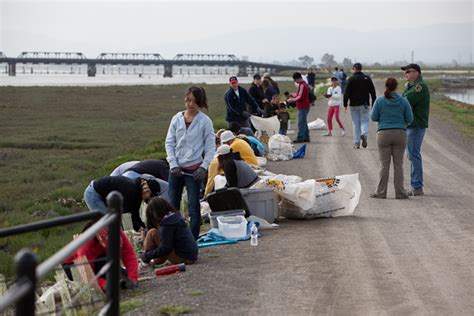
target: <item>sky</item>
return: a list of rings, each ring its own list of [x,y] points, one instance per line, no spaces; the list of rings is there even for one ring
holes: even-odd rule
[[[430,62],[450,62],[454,59],[460,59],[461,63],[470,61],[473,48],[473,8],[472,1],[383,1],[277,1],[255,0],[251,2],[239,1],[110,1],[44,1],[0,0],[0,50],[8,56],[16,56],[23,51],[79,51],[92,59],[103,52],[142,52],[159,53],[166,58],[171,58],[178,53],[231,53],[239,57],[248,56],[250,61],[289,61],[303,55],[310,55],[318,62],[325,52],[333,54],[341,60],[345,57],[370,62],[391,62],[409,58],[411,50],[415,50],[415,56]],[[410,38],[413,42],[406,44],[404,38]]]

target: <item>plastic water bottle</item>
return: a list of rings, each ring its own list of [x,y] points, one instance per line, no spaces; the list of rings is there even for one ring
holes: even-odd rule
[[[256,225],[254,223],[251,227],[250,234],[251,235],[250,242],[252,246],[257,246],[258,244],[258,229]]]

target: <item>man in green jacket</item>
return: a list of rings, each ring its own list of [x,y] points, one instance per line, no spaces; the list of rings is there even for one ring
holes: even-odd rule
[[[410,64],[401,68],[405,73],[405,77],[407,81],[403,94],[408,100],[411,106],[413,113],[413,122],[408,126],[407,133],[407,147],[408,157],[411,163],[411,184],[412,190],[407,194],[415,196],[420,196],[424,194],[423,187],[423,169],[421,149],[426,129],[428,126],[430,98],[429,90],[421,75],[421,69],[419,65],[415,64]]]

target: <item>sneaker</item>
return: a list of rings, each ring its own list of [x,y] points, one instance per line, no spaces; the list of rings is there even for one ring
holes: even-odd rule
[[[361,135],[362,145],[363,148],[366,148],[367,146],[367,137],[365,135]]]
[[[384,195],[376,193],[371,193],[370,196],[372,198],[382,199],[386,199],[386,195]]]
[[[138,269],[140,274],[146,273],[152,270],[153,266],[151,264],[147,263],[146,263],[140,259],[138,261]]]
[[[304,139],[303,142],[308,142],[309,144],[310,140],[311,139]]]
[[[330,132],[328,132],[323,135],[324,136],[332,136],[332,133]]]
[[[415,189],[407,191],[407,195],[410,196],[422,196],[424,195],[424,191],[421,189]]]
[[[341,136],[345,136],[345,130],[343,129],[341,133]]]
[[[304,141],[300,139],[297,139],[293,140],[293,143],[303,143]]]
[[[354,144],[353,148],[355,149],[359,149],[360,147],[360,145],[358,144]]]

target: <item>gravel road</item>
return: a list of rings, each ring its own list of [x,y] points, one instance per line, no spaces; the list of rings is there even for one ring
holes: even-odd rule
[[[162,304],[188,305],[194,314],[245,315],[395,315],[417,314],[433,315],[474,315],[474,202],[473,193],[474,175],[472,147],[458,141],[459,135],[448,125],[435,118],[431,119],[423,147],[425,175],[425,196],[401,200],[394,200],[393,181],[390,177],[388,200],[369,199],[369,194],[375,190],[378,177],[378,155],[375,143],[375,123],[371,126],[368,149],[352,150],[352,133],[349,113],[341,116],[348,132],[343,138],[336,126],[334,137],[322,137],[323,131],[312,131],[306,158],[287,162],[273,162],[266,165],[271,172],[300,175],[305,179],[359,172],[362,186],[361,200],[353,216],[339,218],[302,221],[280,220],[280,228],[265,232],[257,247],[251,247],[249,241],[232,245],[201,249],[199,263],[188,267],[187,272],[161,279],[144,282],[134,294],[146,304],[128,314],[133,315],[155,315]],[[311,110],[310,119],[325,118],[326,106],[321,99]],[[409,162],[405,160],[405,184],[409,184]]]

